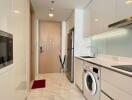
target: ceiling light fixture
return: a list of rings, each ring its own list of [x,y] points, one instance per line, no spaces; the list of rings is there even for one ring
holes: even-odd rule
[[[51,0],[51,3],[54,4],[55,2],[55,0]]]
[[[95,22],[98,22],[100,20],[97,18],[95,18]]]
[[[55,9],[53,7],[49,10],[53,11]]]
[[[53,13],[49,13],[49,17],[54,17],[54,14]]]
[[[49,17],[54,17],[53,11],[54,13],[54,8],[53,6],[51,9],[50,7],[49,13]],[[52,4],[52,7],[53,5],[55,2],[55,0],[50,0]]]
[[[13,10],[14,13],[19,14],[21,12],[18,10]]]
[[[132,4],[132,0],[126,0],[125,2],[128,6],[128,4]]]

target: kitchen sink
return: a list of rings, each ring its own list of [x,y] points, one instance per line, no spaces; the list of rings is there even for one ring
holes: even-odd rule
[[[94,58],[96,57],[88,56],[81,56],[79,57],[86,58]]]
[[[116,66],[112,66],[112,67],[126,71],[131,72],[132,72],[132,65],[114,65]]]

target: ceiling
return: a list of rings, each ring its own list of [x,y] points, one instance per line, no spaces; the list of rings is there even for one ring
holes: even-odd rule
[[[82,8],[86,6],[90,1],[91,0],[55,0],[55,2],[53,5],[50,1],[52,0],[31,0],[32,5],[35,12],[37,16],[40,20],[44,20],[59,21],[63,21],[67,19],[71,14],[73,12],[74,8]],[[49,18],[48,13],[49,15],[49,11],[51,7],[54,7],[54,16],[53,18]]]

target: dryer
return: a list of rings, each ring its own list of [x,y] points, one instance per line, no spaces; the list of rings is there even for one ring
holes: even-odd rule
[[[100,67],[97,66],[89,63],[85,63],[84,70],[83,85],[83,90],[84,96],[85,96],[87,100],[100,100]]]

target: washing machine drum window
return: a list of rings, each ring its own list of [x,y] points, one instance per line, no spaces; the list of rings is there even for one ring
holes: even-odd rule
[[[87,81],[87,87],[88,87],[90,91],[92,91],[92,87],[93,81],[91,76],[89,74],[86,79]]]
[[[97,90],[97,86],[95,77],[94,76],[91,72],[87,72],[85,76],[85,87],[90,94],[91,95],[95,95]]]

